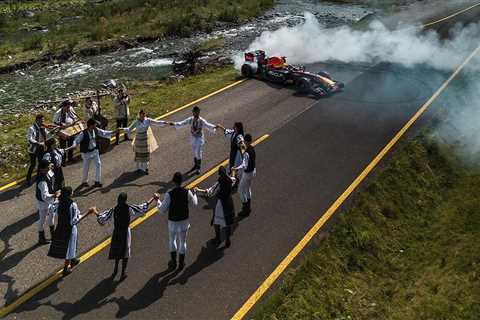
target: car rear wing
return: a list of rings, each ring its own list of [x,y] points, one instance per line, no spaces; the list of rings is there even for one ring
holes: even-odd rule
[[[266,56],[264,51],[260,50],[255,50],[257,51],[247,52],[245,54],[245,61],[248,62],[257,62],[262,63],[265,59]]]

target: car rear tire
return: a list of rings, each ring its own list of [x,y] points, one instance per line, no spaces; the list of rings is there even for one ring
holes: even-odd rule
[[[309,79],[303,78],[301,78],[296,81],[296,87],[299,92],[307,94],[310,93],[311,89],[311,83]]]
[[[251,66],[247,64],[244,64],[241,69],[241,72],[244,77],[248,78],[252,78],[254,74],[253,75],[253,70]]]

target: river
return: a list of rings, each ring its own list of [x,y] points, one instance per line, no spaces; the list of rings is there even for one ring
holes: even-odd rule
[[[95,56],[75,58],[71,61],[60,64],[52,64],[41,67],[34,67],[8,74],[0,75],[0,111],[4,113],[17,113],[35,110],[34,106],[42,101],[55,100],[96,88],[104,81],[110,79],[115,79],[126,82],[146,80],[156,80],[164,78],[169,74],[172,62],[177,53],[187,49],[198,43],[214,37],[223,37],[226,45],[220,54],[230,55],[246,48],[252,40],[266,30],[274,30],[284,26],[292,26],[302,22],[306,11],[313,13],[321,23],[328,27],[333,27],[345,24],[351,24],[372,13],[373,9],[363,5],[352,5],[329,3],[311,0],[279,0],[275,6],[261,17],[255,18],[240,26],[219,29],[209,34],[200,33],[188,38],[182,38],[156,42],[140,47],[127,50],[123,50]]]

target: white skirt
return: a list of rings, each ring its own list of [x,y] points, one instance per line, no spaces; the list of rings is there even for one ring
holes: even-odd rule
[[[226,224],[224,213],[223,206],[220,200],[217,200],[217,201],[214,213],[214,224],[215,224],[225,228]]]

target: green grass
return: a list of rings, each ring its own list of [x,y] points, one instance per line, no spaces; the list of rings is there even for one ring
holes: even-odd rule
[[[447,146],[439,146],[426,135],[409,142],[395,154],[390,162],[371,180],[339,218],[329,237],[312,250],[295,270],[290,270],[279,287],[254,313],[253,319],[399,319],[477,319],[480,314],[480,253],[478,243],[480,235],[480,174],[477,169],[463,167]]]
[[[174,1],[168,0],[149,1],[145,0],[114,0],[93,6],[87,3],[82,5],[83,1],[76,1],[72,4],[61,6],[56,6],[37,12],[33,18],[27,18],[20,14],[16,15],[0,15],[0,36],[5,39],[0,45],[0,67],[16,63],[24,62],[48,54],[56,54],[64,52],[77,53],[83,50],[109,44],[114,46],[122,41],[134,42],[143,39],[154,39],[169,36],[188,36],[195,32],[202,31],[210,32],[218,21],[231,22],[240,22],[263,13],[267,9],[273,6],[275,0],[178,0]],[[43,33],[35,30],[45,26],[50,31]],[[53,6],[52,1],[46,1],[47,5]]]
[[[132,96],[132,101],[130,108],[132,121],[140,109],[144,109],[151,117],[155,117],[186,104],[236,81],[237,77],[236,72],[232,67],[226,67],[221,69],[211,70],[201,74],[186,78],[178,83],[170,84],[163,82],[144,82],[132,83],[129,87],[129,92]],[[25,138],[27,129],[33,122],[34,114],[21,114],[17,117],[10,115],[0,115],[0,122],[4,124],[0,129],[4,132],[0,136],[0,185],[25,175],[27,161],[26,144]],[[109,119],[113,119],[113,108],[110,98],[103,98],[102,103],[103,113]],[[45,114],[47,122],[51,122],[53,114]],[[77,109],[79,115],[83,116],[83,105]],[[109,124],[113,130],[115,120],[110,120]]]

